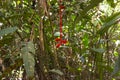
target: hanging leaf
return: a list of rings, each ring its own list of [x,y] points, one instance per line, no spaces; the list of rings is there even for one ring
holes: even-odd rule
[[[63,75],[63,71],[62,73],[61,71],[56,69],[53,69],[49,71],[57,74],[58,74],[62,76]]]
[[[105,49],[101,48],[92,48],[91,50],[95,52],[102,53],[106,52],[105,51]]]
[[[108,31],[109,28],[118,21],[119,18],[120,20],[120,12],[118,13],[117,13],[111,16],[104,21],[107,21],[103,24],[102,28],[97,32],[102,35],[103,34]]]
[[[0,30],[0,36],[3,36],[14,32],[19,28],[15,27],[11,27],[7,28]]]
[[[114,75],[115,74],[119,72],[120,70],[120,54],[116,62],[115,63],[114,69],[112,74]]]
[[[30,78],[34,76],[34,70],[35,62],[34,57],[35,51],[34,44],[31,42],[27,42],[22,45],[25,46],[21,49],[23,61],[26,72],[28,77]]]

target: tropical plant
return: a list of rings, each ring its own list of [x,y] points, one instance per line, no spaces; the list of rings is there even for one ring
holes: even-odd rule
[[[60,26],[59,21],[60,20],[59,15],[60,15],[59,10],[59,6],[61,3],[57,0],[0,0],[0,58],[0,80],[4,79],[8,80],[11,79],[16,80],[14,79],[25,80],[119,80],[120,70],[120,46],[119,48],[120,40],[119,34],[120,32],[120,1],[118,0],[62,0],[62,4],[65,8],[62,11],[62,16],[63,26],[62,25],[63,32],[62,34],[64,39],[68,40],[66,44],[62,44],[59,48],[56,48],[56,44],[58,44],[55,39],[59,39],[60,34],[59,27]]]

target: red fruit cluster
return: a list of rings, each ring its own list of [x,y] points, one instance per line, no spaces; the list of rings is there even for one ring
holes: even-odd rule
[[[64,40],[60,38],[56,38],[55,41],[59,43],[57,45],[56,43],[56,48],[58,48],[62,45],[67,43],[69,41],[65,40]]]
[[[60,9],[64,9],[65,7],[66,6],[60,5]]]

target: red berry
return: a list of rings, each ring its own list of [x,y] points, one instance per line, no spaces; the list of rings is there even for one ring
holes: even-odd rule
[[[61,43],[58,43],[56,46],[56,48],[59,48],[61,45]]]

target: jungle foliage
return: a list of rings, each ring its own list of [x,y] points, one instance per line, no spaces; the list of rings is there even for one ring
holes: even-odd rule
[[[4,79],[7,80],[11,79],[24,80],[120,80],[120,44],[120,0],[62,0],[62,3],[65,7],[62,14],[63,18],[63,38],[68,40],[67,44],[63,45],[59,48],[55,48],[57,43],[55,40],[58,34],[59,30],[59,0],[0,0],[0,72],[0,80]]]

